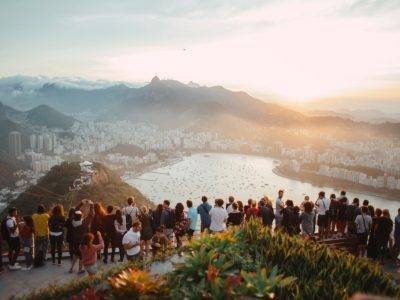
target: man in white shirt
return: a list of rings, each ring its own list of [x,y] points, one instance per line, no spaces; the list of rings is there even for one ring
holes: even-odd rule
[[[276,198],[275,205],[276,205],[275,212],[275,227],[277,228],[281,227],[281,223],[282,223],[284,205],[283,198],[284,191],[283,190],[279,190],[277,200]]]
[[[359,239],[359,248],[360,256],[364,256],[366,248],[368,237],[371,227],[372,223],[372,219],[370,215],[368,215],[369,212],[368,207],[364,206],[361,209],[361,214],[356,217],[354,222],[356,226],[357,230],[357,235]]]
[[[321,238],[323,238],[325,234],[329,233],[329,224],[330,222],[328,213],[330,205],[330,199],[326,198],[325,196],[325,192],[321,191],[315,204],[317,208],[318,218],[317,216],[318,234]]]
[[[125,217],[126,217],[127,229],[128,231],[130,229],[133,223],[138,222],[139,209],[135,206],[134,199],[134,197],[132,196],[127,199],[128,206],[122,209],[124,210],[122,212]]]
[[[140,255],[141,250],[141,246],[140,235],[141,226],[140,222],[134,222],[130,230],[126,232],[126,233],[123,238],[122,243],[125,250],[126,254],[128,260],[131,261],[138,259]]]
[[[230,196],[228,199],[228,204],[227,202],[226,209],[228,215],[230,213],[234,211],[233,210],[232,204],[233,204],[235,200],[233,196]]]
[[[223,207],[223,203],[225,202],[221,199],[216,199],[215,204],[217,205],[210,210],[211,223],[210,228],[211,232],[221,232],[225,230],[226,226],[226,221],[228,216],[227,212]]]

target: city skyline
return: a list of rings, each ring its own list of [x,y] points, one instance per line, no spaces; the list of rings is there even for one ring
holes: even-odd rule
[[[392,0],[380,1],[283,1],[185,2],[138,2],[122,1],[117,4],[102,1],[79,3],[57,4],[46,1],[19,3],[8,1],[2,2],[1,21],[3,67],[0,76],[8,76],[18,74],[60,76],[81,76],[85,78],[144,82],[156,74],[163,78],[172,78],[186,82],[192,80],[203,85],[223,85],[229,88],[248,91],[262,96],[263,100],[280,99],[295,101],[314,100],[323,98],[342,99],[399,100],[400,58],[398,50],[400,46],[400,3]]]

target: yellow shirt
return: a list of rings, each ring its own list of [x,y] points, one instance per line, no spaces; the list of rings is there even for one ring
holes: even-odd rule
[[[49,234],[49,227],[48,225],[49,215],[46,213],[42,214],[33,214],[32,219],[33,219],[35,234],[37,236],[41,236],[41,237],[50,235]]]

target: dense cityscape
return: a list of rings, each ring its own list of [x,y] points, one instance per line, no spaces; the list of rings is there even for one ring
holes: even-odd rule
[[[17,171],[15,186],[0,190],[0,199],[15,198],[29,186],[34,183],[54,166],[65,160],[100,160],[114,170],[137,171],[144,166],[155,165],[165,158],[181,157],[187,151],[205,152],[209,151],[242,153],[269,156],[281,159],[281,167],[295,174],[300,174],[305,171],[311,174],[324,176],[379,189],[400,190],[400,140],[385,137],[372,139],[364,142],[354,142],[339,140],[327,135],[320,135],[327,147],[323,150],[316,149],[311,145],[306,145],[300,148],[289,147],[279,141],[273,142],[266,146],[242,139],[225,139],[212,132],[191,132],[182,128],[167,130],[162,130],[157,125],[142,123],[135,123],[127,121],[109,122],[80,122],[76,121],[68,133],[57,129],[51,129],[44,127],[35,127],[35,133],[26,138],[28,142],[24,143],[21,133],[14,131],[9,133],[9,154],[14,157],[25,162],[29,168]],[[121,153],[112,150],[119,145],[128,145],[137,147],[136,153]]]

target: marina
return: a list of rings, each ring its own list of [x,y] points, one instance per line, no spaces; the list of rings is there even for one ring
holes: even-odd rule
[[[318,186],[280,176],[272,171],[279,161],[271,158],[248,155],[216,153],[201,153],[187,156],[175,163],[143,173],[136,177],[125,178],[126,182],[136,187],[153,201],[159,203],[165,199],[169,199],[174,206],[178,202],[183,202],[189,199],[193,200],[196,205],[200,203],[201,196],[206,195],[210,199],[221,198],[225,200],[232,194],[236,199],[246,202],[250,198],[258,200],[265,194],[274,201],[280,188],[285,190],[285,199],[291,199],[297,204],[301,203],[305,195],[309,195],[311,199],[315,201],[319,191],[324,190],[328,196],[333,192],[338,195],[340,191],[328,187]],[[388,208],[394,218],[400,205],[398,201],[389,200],[379,196],[348,190],[348,198],[358,197],[361,201],[367,198],[374,207]]]

